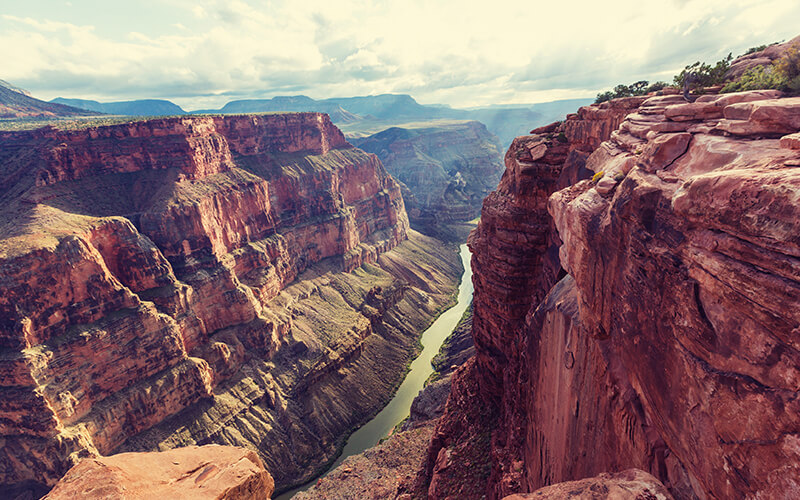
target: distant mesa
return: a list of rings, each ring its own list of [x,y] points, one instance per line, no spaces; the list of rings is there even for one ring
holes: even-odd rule
[[[134,116],[161,116],[182,115],[187,113],[181,107],[167,100],[153,99],[148,99],[102,103],[97,101],[92,100],[65,98],[59,97],[49,102],[106,114]]]

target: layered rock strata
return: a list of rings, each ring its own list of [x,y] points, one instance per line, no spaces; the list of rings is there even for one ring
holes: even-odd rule
[[[451,458],[469,440],[488,433],[492,442],[482,445],[490,458],[491,473],[484,494],[493,499],[517,492],[531,492],[545,485],[636,467],[662,480],[676,498],[792,498],[800,494],[800,459],[794,447],[799,426],[797,374],[800,361],[793,337],[800,329],[800,290],[797,199],[800,188],[800,156],[788,134],[799,131],[797,98],[784,98],[775,90],[702,97],[690,105],[679,96],[655,96],[583,108],[564,123],[538,129],[536,135],[517,139],[506,156],[506,172],[497,191],[486,199],[480,225],[470,240],[473,252],[476,365],[463,381],[455,384],[431,445],[422,478],[429,495],[440,499],[458,493],[459,469]],[[493,422],[474,414],[476,405],[498,406]],[[566,141],[554,142],[562,132]],[[622,110],[611,118],[610,109]]]
[[[451,300],[461,270],[455,252],[415,232],[406,243],[408,222],[398,187],[375,157],[350,146],[324,114],[306,113],[285,115],[173,118],[70,130],[52,129],[0,134],[0,237],[0,436],[0,485],[32,480],[51,485],[82,456],[210,443],[242,445],[257,450],[280,489],[308,478],[335,454],[348,431],[377,410],[393,390],[424,326]]]
[[[125,453],[104,457],[83,459],[69,471],[44,498],[48,500],[99,499],[117,498],[136,499],[171,498],[188,498],[214,500],[260,500],[271,497],[274,487],[273,480],[254,451],[227,446],[207,445],[202,447],[192,446],[154,453]]]
[[[409,127],[393,127],[368,137],[352,140],[359,148],[377,154],[391,175],[400,182],[412,227],[431,235],[456,233],[462,235],[455,238],[461,242],[468,231],[458,232],[459,224],[475,219],[479,215],[482,200],[497,184],[503,171],[501,150],[498,139],[479,122],[471,121]]]

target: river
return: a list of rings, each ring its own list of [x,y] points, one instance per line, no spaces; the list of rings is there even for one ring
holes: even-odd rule
[[[409,371],[392,400],[373,418],[353,433],[347,441],[340,456],[323,476],[340,465],[349,456],[359,454],[372,447],[389,434],[392,429],[409,415],[412,401],[422,389],[425,382],[433,372],[431,361],[439,351],[444,341],[454,329],[471,301],[473,292],[472,275],[470,264],[470,254],[466,244],[460,246],[460,257],[465,270],[459,287],[457,303],[438,317],[421,335],[422,353],[411,363]],[[307,490],[317,482],[317,478],[296,489],[288,491],[274,498],[276,500],[288,500],[298,492]]]

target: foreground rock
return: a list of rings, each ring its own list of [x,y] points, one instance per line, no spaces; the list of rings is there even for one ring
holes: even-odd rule
[[[505,159],[507,168],[498,190],[486,199],[480,225],[470,242],[473,253],[476,365],[455,382],[429,451],[421,490],[435,499],[449,496],[498,498],[608,471],[638,468],[655,476],[678,498],[796,498],[800,493],[800,459],[795,444],[800,421],[798,402],[800,355],[795,337],[800,328],[800,252],[797,202],[800,191],[800,155],[788,133],[797,131],[800,112],[796,100],[770,90],[704,97],[689,106],[679,95],[626,99],[582,109],[565,122],[537,130],[535,135],[516,139]],[[462,486],[469,477],[461,457],[486,455],[490,476],[474,493]],[[563,132],[568,142],[559,144],[552,139]],[[498,408],[493,415],[475,409]]]
[[[352,499],[375,500],[396,498],[412,486],[419,466],[424,456],[433,431],[433,423],[427,423],[413,429],[394,434],[383,442],[361,454],[348,457],[341,465],[324,477],[318,480],[312,489],[297,494],[293,498],[299,500],[347,500]]]
[[[527,500],[531,499],[544,500],[558,500],[568,498],[578,500],[641,500],[647,499],[658,500],[671,500],[672,496],[663,485],[652,475],[637,469],[630,469],[623,472],[612,474],[603,473],[596,477],[561,483],[539,489],[532,493],[508,495],[504,500]]]
[[[436,241],[407,230],[408,223],[399,188],[375,157],[351,146],[323,114],[169,118],[73,130],[45,129],[0,134],[0,435],[0,485],[33,481],[51,486],[82,457],[215,443],[256,449],[280,489],[305,481],[337,453],[349,431],[373,415],[389,398],[414,352],[419,334],[452,299],[462,269],[456,252]]]
[[[406,207],[413,227],[427,234],[449,237],[462,243],[472,226],[462,224],[479,216],[482,199],[497,185],[503,170],[501,159],[502,155],[498,139],[488,131],[483,124],[473,121],[422,125],[405,127],[392,127],[371,136],[351,141],[366,151],[377,154],[391,175],[400,182]]]
[[[183,498],[218,500],[262,500],[270,497],[274,488],[273,480],[256,454],[248,450],[229,446],[208,445],[200,447],[193,446],[161,452],[139,453],[124,453],[107,457],[89,458],[82,460],[65,475],[45,498],[51,500],[124,498],[128,499]]]

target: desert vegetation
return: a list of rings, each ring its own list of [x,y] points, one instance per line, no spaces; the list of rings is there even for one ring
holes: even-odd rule
[[[730,79],[729,71],[734,60],[732,53],[712,64],[698,61],[684,67],[682,71],[674,76],[672,85],[661,81],[651,84],[644,80],[628,85],[622,84],[615,86],[613,90],[598,93],[595,103],[601,103],[616,98],[645,95],[668,86],[683,88],[686,84],[689,90],[700,93],[702,88],[723,86],[719,92],[724,93],[752,90],[776,89],[795,94],[800,92],[800,44],[796,44],[786,50],[783,56],[768,64],[755,66],[747,70],[738,77]],[[758,53],[780,42],[750,47],[740,57]]]
[[[595,103],[601,103],[616,98],[638,96],[646,95],[648,93],[660,90],[669,85],[668,83],[661,81],[650,84],[647,80],[640,80],[629,85],[621,84],[615,86],[613,90],[604,92],[598,94]]]

